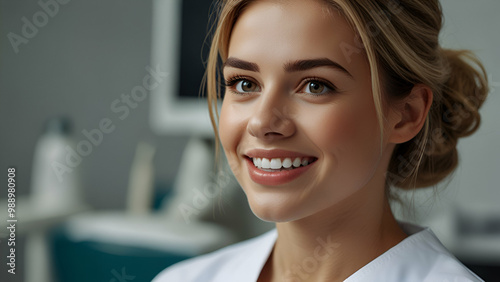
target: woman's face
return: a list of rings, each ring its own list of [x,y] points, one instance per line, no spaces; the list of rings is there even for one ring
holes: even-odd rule
[[[294,1],[281,2],[277,1],[255,1],[241,15],[234,26],[229,43],[228,58],[225,62],[223,72],[227,85],[220,117],[220,139],[232,170],[246,194],[253,212],[263,220],[279,222],[301,219],[333,206],[365,187],[370,187],[375,175],[380,173],[381,147],[385,155],[385,144],[380,144],[380,130],[372,94],[370,72],[367,58],[356,37],[343,16],[318,1]]]

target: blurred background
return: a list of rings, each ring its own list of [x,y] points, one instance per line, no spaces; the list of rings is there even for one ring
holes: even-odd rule
[[[227,167],[220,172],[213,172],[213,143],[206,105],[197,97],[203,69],[202,61],[210,1],[198,0],[135,1],[131,0],[60,0],[18,1],[0,0],[0,167],[3,171],[0,175],[0,281],[148,281],[169,264],[257,235],[272,228],[271,224],[259,221],[251,214],[244,196]],[[491,92],[481,111],[483,122],[477,133],[459,142],[460,166],[449,181],[437,187],[403,195],[405,206],[393,206],[399,218],[431,227],[447,247],[483,278],[498,276],[500,264],[500,193],[497,176],[500,171],[500,128],[498,124],[500,103],[500,39],[498,35],[500,2],[493,0],[472,1],[442,0],[446,23],[441,37],[444,47],[472,49],[484,63],[490,76]],[[8,167],[16,168],[16,200],[15,275],[8,274],[10,254],[7,204]]]

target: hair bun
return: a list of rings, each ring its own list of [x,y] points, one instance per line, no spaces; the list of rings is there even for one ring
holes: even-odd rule
[[[468,136],[475,132],[480,124],[480,117],[479,110],[487,96],[489,89],[485,69],[474,54],[466,50],[458,50],[442,49],[442,54],[448,64],[450,71],[450,76],[443,86],[442,95],[441,107],[442,115],[442,125],[451,138],[457,139],[461,137]]]

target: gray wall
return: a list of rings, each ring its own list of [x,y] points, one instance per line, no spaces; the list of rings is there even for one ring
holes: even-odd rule
[[[155,162],[160,180],[172,181],[178,165],[173,161],[178,159],[186,137],[158,137],[151,132],[148,122],[149,99],[144,100],[124,121],[117,119],[117,114],[111,111],[110,104],[123,93],[128,94],[134,86],[142,84],[142,79],[146,74],[145,67],[150,64],[150,53],[151,1],[88,0],[84,1],[74,0],[60,6],[57,14],[49,20],[27,44],[21,44],[17,54],[6,35],[10,32],[22,35],[23,17],[32,20],[33,15],[42,9],[35,1],[11,1],[1,0],[0,48],[0,133],[1,167],[3,171],[8,166],[16,166],[18,173],[18,195],[29,193],[32,158],[35,144],[47,119],[62,114],[68,115],[74,122],[74,137],[76,141],[86,139],[80,131],[97,128],[102,118],[111,118],[116,126],[115,131],[104,136],[103,142],[87,156],[79,167],[86,201],[96,208],[117,209],[124,207],[128,175],[137,142],[145,140],[157,145],[158,152]],[[6,176],[1,172],[2,184]],[[4,196],[6,192],[2,188],[0,196]]]

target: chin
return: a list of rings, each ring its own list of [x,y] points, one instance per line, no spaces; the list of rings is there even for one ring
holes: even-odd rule
[[[297,202],[293,203],[288,200],[279,200],[272,197],[265,199],[261,197],[257,200],[247,196],[247,198],[251,209],[255,216],[264,221],[269,222],[288,222],[296,220],[308,216],[304,208],[305,205]]]
[[[269,222],[279,223],[282,222],[289,222],[294,220],[294,217],[292,216],[287,212],[281,211],[283,210],[278,210],[275,208],[261,208],[263,207],[254,208],[253,209],[251,205],[251,209],[255,216],[264,221]]]

